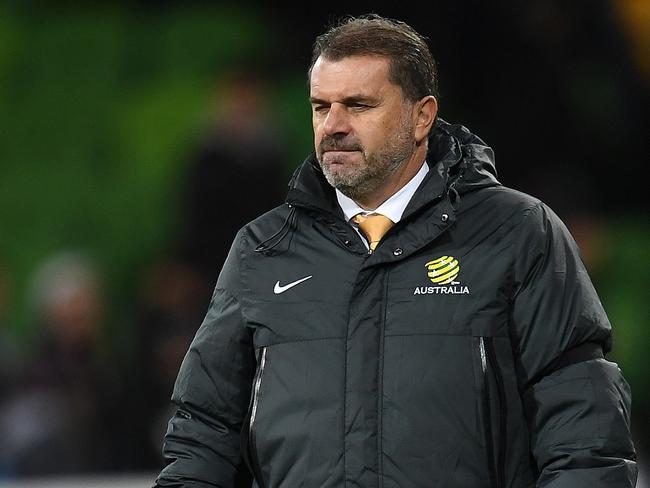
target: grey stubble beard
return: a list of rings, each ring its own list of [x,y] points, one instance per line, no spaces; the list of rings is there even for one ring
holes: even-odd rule
[[[353,200],[358,201],[371,194],[381,187],[391,175],[399,169],[409,158],[414,153],[415,143],[412,138],[412,127],[408,123],[408,119],[403,118],[394,137],[386,141],[385,145],[373,155],[368,155],[363,147],[359,146],[365,164],[346,174],[334,174],[327,165],[320,162],[323,173],[329,184]]]

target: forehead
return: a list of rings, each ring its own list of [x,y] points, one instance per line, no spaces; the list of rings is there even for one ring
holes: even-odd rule
[[[310,96],[322,99],[335,98],[352,94],[372,94],[376,96],[380,96],[392,90],[399,90],[397,86],[391,83],[389,79],[389,61],[387,57],[363,55],[364,56],[352,56],[334,61],[321,57],[317,59],[312,69],[310,79]]]

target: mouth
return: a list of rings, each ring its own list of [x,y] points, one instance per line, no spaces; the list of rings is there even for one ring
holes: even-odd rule
[[[358,150],[354,149],[330,149],[332,150],[327,150],[323,151],[323,154],[344,154],[354,152],[358,152]]]
[[[342,165],[349,161],[353,154],[359,152],[358,150],[345,150],[338,149],[334,150],[327,150],[322,153],[322,159],[325,164],[332,165]]]

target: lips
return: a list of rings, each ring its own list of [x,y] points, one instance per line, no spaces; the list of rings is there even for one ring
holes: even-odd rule
[[[322,157],[326,164],[339,164],[343,162],[348,160],[351,155],[359,151],[353,150],[328,150],[323,152]]]
[[[357,150],[353,149],[329,149],[331,150],[327,150],[323,151],[324,155],[326,153],[344,153],[357,152]]]

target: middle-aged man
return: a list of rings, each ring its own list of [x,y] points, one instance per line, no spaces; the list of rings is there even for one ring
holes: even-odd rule
[[[438,117],[435,65],[424,38],[403,22],[370,15],[343,20],[316,39],[309,75],[315,150],[295,171],[285,203],[244,226],[237,235],[218,281],[206,316],[182,364],[172,396],[178,408],[169,423],[163,449],[167,464],[155,481],[158,487],[415,487],[419,488],[634,487],[637,471],[630,431],[630,390],[617,365],[603,358],[612,346],[611,327],[569,232],[554,212],[536,198],[502,186],[496,179],[492,151],[479,137]]]

